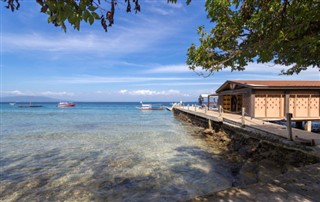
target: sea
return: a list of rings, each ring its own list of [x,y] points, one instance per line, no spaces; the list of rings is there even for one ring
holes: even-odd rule
[[[224,159],[222,153],[203,137],[195,132],[197,128],[176,118],[172,112],[165,110],[143,111],[137,109],[140,103],[78,102],[74,108],[56,108],[57,103],[35,103],[43,107],[29,108],[17,108],[18,103],[12,107],[9,103],[1,103],[0,169],[1,173],[0,201],[166,201],[182,201],[231,187],[233,178],[230,169],[230,163]],[[156,103],[170,107],[170,103]]]

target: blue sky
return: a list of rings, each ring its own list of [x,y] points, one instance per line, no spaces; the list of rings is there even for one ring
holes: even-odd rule
[[[125,13],[126,5],[122,3],[116,8],[115,23],[106,34],[97,20],[92,27],[82,22],[80,31],[75,31],[69,25],[66,33],[60,28],[47,23],[47,16],[40,12],[40,6],[33,0],[23,0],[20,10],[13,13],[1,4],[1,96],[25,95],[46,96],[66,100],[81,101],[196,101],[200,93],[213,93],[226,80],[246,79],[277,80],[320,80],[319,71],[312,68],[295,76],[279,76],[279,72],[283,67],[270,64],[249,64],[246,70],[242,72],[232,72],[228,69],[219,72],[208,78],[204,78],[189,70],[185,63],[186,59],[187,48],[193,43],[198,43],[197,27],[204,24],[208,30],[214,25],[207,20],[203,0],[195,0],[188,6],[181,0],[176,4],[167,4],[167,0],[140,0],[141,8],[141,13]]]

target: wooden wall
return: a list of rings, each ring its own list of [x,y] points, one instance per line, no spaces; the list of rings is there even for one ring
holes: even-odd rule
[[[302,91],[256,91],[255,97],[255,101],[254,116],[262,118],[283,118],[287,112],[292,113],[294,118],[320,118],[320,95],[319,91],[312,91],[304,90]],[[289,106],[286,108],[286,104]]]
[[[308,117],[309,118],[313,118],[320,117],[320,95],[314,94],[310,94],[301,93],[297,94],[290,94],[289,101],[289,112],[292,113],[294,118],[304,118]]]
[[[284,117],[284,112],[285,104],[284,106],[285,99],[285,95],[283,91],[259,91],[255,93],[254,114],[255,117],[266,118],[277,118]]]
[[[239,92],[236,94],[238,102],[237,107],[237,112],[241,112],[241,108],[244,107],[246,108],[246,113],[253,117],[259,118],[278,119],[284,119],[287,112],[292,113],[294,118],[301,119],[305,118],[310,119],[320,119],[320,90],[256,90],[245,91]],[[223,92],[223,93],[219,95],[218,105],[222,105],[225,112],[231,112],[231,102],[232,94],[227,94],[227,92]]]

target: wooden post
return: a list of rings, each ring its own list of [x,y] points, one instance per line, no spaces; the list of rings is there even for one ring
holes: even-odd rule
[[[286,93],[285,96],[285,104],[283,117],[286,113],[289,113],[290,109],[289,107],[290,105],[289,106],[290,102],[289,104],[290,96],[289,92],[284,92]]]
[[[254,117],[255,117],[255,94],[253,93],[255,93],[251,88],[250,92],[251,90],[250,102],[249,111],[251,118]]]
[[[286,113],[286,119],[287,125],[288,139],[292,141],[293,141],[292,134],[292,130],[291,123],[292,113]]]
[[[222,106],[220,104],[218,109],[219,115],[219,120],[222,121],[223,120],[222,115]]]
[[[211,131],[212,129],[212,124],[210,119],[208,119],[208,127]]]
[[[304,126],[306,131],[311,132],[312,128],[312,121],[306,121]]]
[[[245,126],[245,107],[242,107],[242,115],[241,120],[243,129]]]

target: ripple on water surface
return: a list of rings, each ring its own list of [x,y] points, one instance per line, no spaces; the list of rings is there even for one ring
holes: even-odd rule
[[[20,115],[17,111],[5,113],[4,120],[10,115],[10,122],[4,122],[3,127],[6,132],[1,138],[1,154],[0,159],[1,173],[1,200],[8,201],[48,201],[52,200],[67,201],[173,201],[188,199],[195,196],[230,187],[232,179],[228,168],[228,164],[215,155],[214,148],[209,147],[205,140],[193,135],[193,128],[178,121],[170,112],[162,111],[144,113],[138,110],[134,110],[134,106],[127,104],[120,104],[114,109],[107,103],[103,104],[98,105],[84,105],[76,109],[62,111],[49,106],[36,113],[25,111]],[[13,120],[23,121],[24,118],[28,118],[27,124],[12,123]],[[50,115],[42,117],[47,111]],[[68,125],[63,121],[68,120]],[[16,120],[11,116],[17,116]]]

